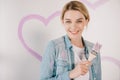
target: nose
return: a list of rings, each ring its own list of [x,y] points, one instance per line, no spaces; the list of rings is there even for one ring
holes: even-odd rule
[[[73,30],[76,29],[76,23],[72,23],[70,28]]]

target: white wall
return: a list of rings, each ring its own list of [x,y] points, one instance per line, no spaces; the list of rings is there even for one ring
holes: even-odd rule
[[[65,34],[64,28],[61,24],[60,19],[60,12],[64,4],[71,0],[0,0],[0,80],[39,80],[40,68],[40,62],[41,64],[40,55],[43,53],[45,46],[49,40],[56,38],[64,34]],[[88,8],[89,11],[91,16],[91,20],[89,24],[87,29],[85,30],[83,35],[85,39],[86,39],[92,42],[98,42],[102,44],[101,54],[102,56],[102,79],[105,80],[120,80],[120,27],[120,0],[80,0],[83,1]],[[44,17],[46,21],[50,21],[47,23],[41,21],[43,21],[41,17]],[[99,1],[98,4],[95,4],[96,1]],[[23,27],[21,23],[24,19],[23,25]],[[88,2],[85,1],[90,1],[88,5]],[[48,17],[53,16],[50,18]],[[92,5],[90,5],[91,2]],[[55,14],[57,15],[52,15]]]

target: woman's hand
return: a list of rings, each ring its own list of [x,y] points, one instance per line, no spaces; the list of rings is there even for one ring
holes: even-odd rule
[[[90,61],[83,61],[79,63],[78,63],[74,69],[70,71],[69,77],[72,79],[75,78],[79,77],[80,75],[84,75],[89,71],[89,67],[91,63]]]

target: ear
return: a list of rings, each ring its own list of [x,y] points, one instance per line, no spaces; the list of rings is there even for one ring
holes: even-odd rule
[[[62,25],[64,25],[64,20],[62,18],[61,21]]]
[[[87,20],[89,19],[86,19],[85,24],[87,26],[89,21]]]

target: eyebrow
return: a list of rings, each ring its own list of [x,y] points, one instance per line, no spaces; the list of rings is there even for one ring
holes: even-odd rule
[[[83,20],[83,18],[79,18],[76,20]]]
[[[83,20],[83,18],[79,18],[76,20]],[[67,18],[64,20],[72,20],[68,18]]]

